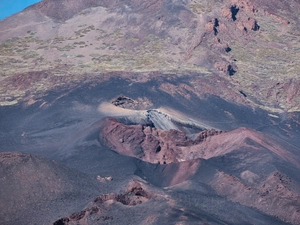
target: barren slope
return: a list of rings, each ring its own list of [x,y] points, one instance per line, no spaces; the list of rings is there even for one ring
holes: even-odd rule
[[[140,0],[45,0],[0,22],[0,221],[6,225],[25,224],[83,225],[92,224],[258,224],[300,224],[300,153],[299,73],[300,47],[299,1],[225,0]]]
[[[190,92],[216,94],[228,100],[257,106],[276,112],[297,111],[299,104],[299,81],[298,77],[299,51],[299,3],[295,1],[266,1],[246,0],[206,1],[175,1],[169,0],[153,1],[59,1],[45,0],[12,17],[0,21],[1,61],[1,105],[15,104],[29,94],[32,99],[38,94],[57,86],[61,86],[86,79],[86,73],[103,78],[101,74],[110,71],[153,72],[168,73],[172,71],[179,75],[185,75],[192,71],[198,74],[191,78],[185,77]],[[25,77],[32,71],[41,71],[42,75],[32,81]],[[21,86],[14,82],[21,77],[32,85]],[[162,85],[162,89],[168,92],[171,86]],[[216,86],[222,86],[221,92]]]
[[[47,224],[56,219],[58,214],[62,214],[69,213],[80,208],[81,205],[86,203],[97,191],[101,190],[101,186],[97,180],[92,177],[66,167],[56,162],[39,157],[34,155],[18,153],[11,153],[5,152],[0,154],[0,176],[1,184],[0,201],[1,213],[0,211],[1,224],[40,224],[42,220]]]

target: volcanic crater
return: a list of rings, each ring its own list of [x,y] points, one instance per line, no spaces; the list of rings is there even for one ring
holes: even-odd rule
[[[4,225],[47,224],[61,225],[132,224],[253,224],[257,225],[278,224],[300,224],[300,153],[300,96],[299,92],[300,36],[300,5],[298,0],[189,0],[185,1],[171,0],[44,0],[0,22],[0,223]]]

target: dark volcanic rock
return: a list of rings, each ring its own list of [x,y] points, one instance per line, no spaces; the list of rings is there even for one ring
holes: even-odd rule
[[[114,105],[118,107],[130,109],[144,109],[148,108],[153,105],[152,104],[147,98],[139,98],[136,100],[130,98],[122,95],[120,96],[119,96],[110,102]]]
[[[198,183],[196,190],[193,183],[188,183],[182,186],[162,190],[154,187],[140,180],[134,179],[127,184],[126,190],[122,191],[118,194],[112,193],[99,196],[89,203],[83,210],[73,213],[66,217],[61,218],[54,222],[53,225],[93,225],[106,223],[117,224],[124,224],[124,221],[129,221],[135,224],[172,224],[180,222],[188,224],[210,224],[214,225],[219,224],[253,224],[254,219],[256,224],[287,224],[277,219],[263,214],[261,214],[250,208],[231,202],[226,201],[221,197],[216,195],[212,189],[208,188],[206,184]],[[186,191],[180,191],[182,187]],[[188,190],[191,194],[185,194]],[[235,216],[228,216],[228,213]],[[202,169],[206,170],[205,165]]]
[[[254,179],[251,185],[246,185],[239,179],[229,174],[219,172],[215,177],[211,184],[218,194],[225,196],[232,201],[258,209],[267,214],[280,218],[281,220],[289,222],[293,224],[299,224],[300,218],[299,203],[300,205],[300,188],[299,183],[293,184],[290,178],[280,172],[276,171],[267,176],[259,185],[255,185],[256,181],[255,180],[257,175],[247,171],[247,176],[245,170],[244,175],[249,179]],[[285,207],[285,211],[281,209]]]
[[[143,204],[154,198],[157,193],[151,193],[148,189],[146,185],[138,181],[133,180],[128,184],[127,189],[124,193],[117,194],[113,193],[102,195],[97,197],[90,203],[88,205],[85,209],[79,212],[74,213],[67,217],[62,218],[54,222],[53,225],[63,225],[82,224],[86,224],[87,220],[89,222],[87,224],[96,224],[102,222],[114,222],[115,218],[115,214],[114,216],[106,215],[109,214],[108,205],[118,204],[119,203],[125,206],[135,207],[141,204]]]

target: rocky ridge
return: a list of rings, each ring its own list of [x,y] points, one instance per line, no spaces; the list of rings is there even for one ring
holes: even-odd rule
[[[165,164],[181,162],[200,158],[207,159],[220,156],[225,155],[233,151],[237,151],[241,148],[245,147],[249,147],[256,151],[260,147],[250,146],[253,144],[246,144],[249,140],[253,141],[261,146],[261,148],[266,148],[278,157],[290,163],[299,168],[300,166],[297,155],[291,153],[285,150],[284,144],[262,134],[246,128],[239,128],[235,130],[225,132],[212,129],[202,131],[196,135],[194,140],[188,138],[185,132],[173,129],[167,130],[156,129],[155,127],[140,125],[125,125],[119,122],[115,119],[106,119],[103,123],[99,137],[101,141],[115,151],[121,154],[133,157],[152,163]]]
[[[139,125],[125,125],[120,123],[115,119],[107,119],[102,126],[104,126],[99,136],[102,141],[108,146],[119,153],[122,154],[138,158],[151,163],[168,164],[182,161],[191,160],[197,158],[196,156],[192,156],[193,152],[188,152],[187,148],[192,148],[193,145],[198,145],[210,137],[216,135],[223,133],[222,131],[210,130],[204,131],[197,135],[196,139],[194,140],[189,139],[184,132],[172,129],[168,131],[161,130],[154,127]]]

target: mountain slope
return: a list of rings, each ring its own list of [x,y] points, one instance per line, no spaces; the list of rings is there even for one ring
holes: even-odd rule
[[[197,224],[299,224],[300,169],[299,58],[300,29],[299,19],[300,1],[222,0],[112,0],[44,0],[0,22],[0,208],[0,221],[7,225],[16,224]]]
[[[299,84],[297,68],[299,55],[298,41],[299,37],[299,5],[298,1],[282,2],[229,0],[223,1],[189,1],[185,2],[168,0],[160,1],[56,1],[48,0],[37,4],[17,15],[0,22],[1,30],[2,80],[6,87],[2,87],[2,104],[13,104],[25,97],[25,92],[35,95],[37,89],[42,92],[51,89],[55,86],[62,86],[56,79],[65,83],[76,82],[86,78],[82,75],[88,73],[96,75],[109,71],[174,71],[183,75],[190,71],[194,71],[204,76],[223,82],[228,82],[233,92],[226,91],[227,85],[223,85],[224,92],[217,94],[228,100],[239,99],[239,102],[257,106],[270,110],[280,112],[285,110],[297,111],[299,103],[298,94]],[[14,73],[20,76],[27,71],[43,71],[49,75],[32,83],[32,86],[17,90],[12,90],[8,87],[14,86]],[[204,85],[197,84],[198,77],[191,80],[187,78],[188,82],[196,91]],[[17,24],[20,20],[25,24]],[[208,78],[204,83],[210,83]]]

